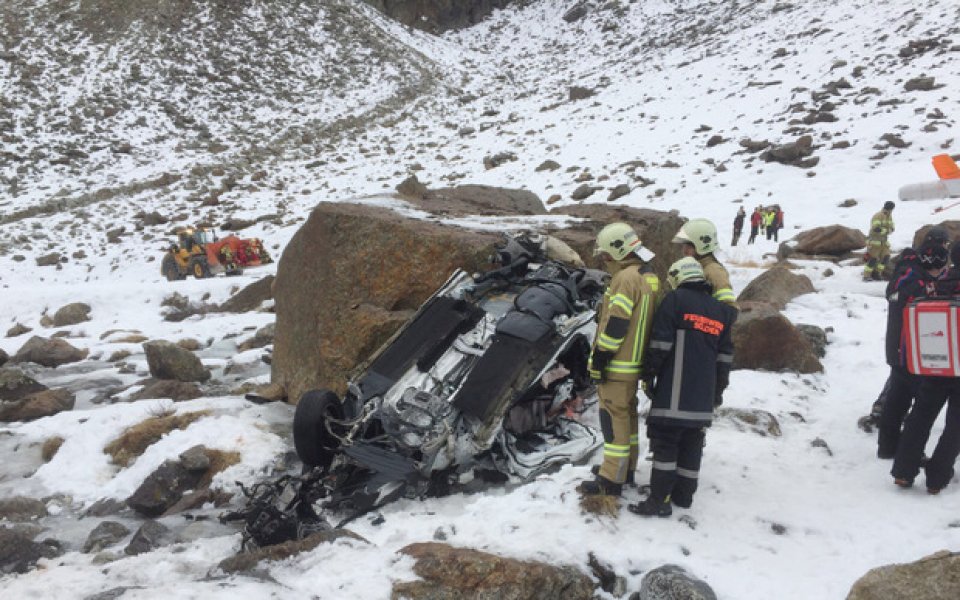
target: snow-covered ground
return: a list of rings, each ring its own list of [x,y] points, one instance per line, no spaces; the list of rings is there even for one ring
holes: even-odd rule
[[[955,152],[960,6],[954,2],[752,2],[644,1],[596,11],[572,25],[561,18],[573,1],[545,0],[499,12],[477,27],[436,38],[398,26],[349,1],[351,26],[410,55],[338,74],[342,95],[315,95],[306,83],[266,109],[230,95],[224,109],[247,127],[219,124],[213,95],[191,100],[157,88],[134,96],[121,125],[91,121],[107,131],[73,134],[53,108],[94,94],[95,72],[129,69],[127,59],[103,39],[80,37],[75,64],[50,68],[21,107],[0,106],[0,121],[18,141],[0,157],[0,319],[34,328],[32,333],[0,339],[0,348],[13,355],[31,335],[66,330],[71,344],[92,351],[90,360],[55,370],[30,366],[27,371],[43,383],[77,390],[77,409],[33,422],[0,426],[0,496],[48,497],[50,535],[68,543],[68,553],[27,574],[0,578],[3,597],[80,598],[119,586],[129,587],[123,598],[314,596],[324,598],[387,598],[393,581],[412,579],[411,562],[395,551],[443,532],[448,542],[521,558],[585,566],[589,551],[624,575],[633,591],[646,571],[667,562],[680,564],[709,583],[722,598],[840,598],[868,568],[960,548],[957,480],[937,497],[892,486],[888,463],[875,458],[875,439],[855,427],[887,377],[882,347],[886,314],[881,284],[860,282],[860,266],[800,262],[819,292],[796,299],[784,312],[792,321],[831,327],[824,374],[813,376],[737,371],[725,396],[727,406],[764,409],[778,416],[782,437],[760,436],[721,420],[710,430],[696,505],[667,519],[645,521],[625,511],[615,520],[582,514],[573,487],[590,473],[587,466],[571,466],[525,485],[425,501],[400,501],[350,526],[373,544],[342,540],[281,563],[266,565],[270,578],[224,577],[213,568],[238,548],[239,535],[199,522],[182,531],[182,542],[152,553],[98,565],[78,548],[98,520],[68,518],[101,497],[124,499],[159,463],[198,443],[240,452],[242,461],[217,477],[231,491],[236,480],[251,484],[287,458],[291,406],[254,405],[233,394],[184,402],[96,403],[106,388],[130,386],[147,372],[140,345],[114,341],[133,331],[151,339],[195,338],[201,359],[221,378],[228,363],[246,365],[247,382],[267,381],[260,351],[238,353],[237,345],[273,319],[271,313],[207,313],[174,324],[162,319],[160,301],[174,289],[190,298],[221,302],[235,289],[273,271],[273,265],[235,277],[170,283],[160,279],[158,258],[173,224],[278,215],[242,231],[244,237],[262,237],[276,257],[317,202],[381,196],[412,171],[433,187],[464,182],[525,188],[565,204],[581,181],[604,187],[587,200],[604,203],[609,189],[624,182],[634,189],[616,203],[712,218],[726,241],[737,207],[778,202],[787,214],[781,241],[797,231],[837,223],[861,229],[900,185],[933,179],[930,155]],[[110,465],[101,448],[127,426],[169,408],[212,411],[210,416],[164,438],[127,469]],[[803,133],[812,134],[820,164],[807,169],[762,162],[740,148],[741,138],[787,143]],[[723,249],[737,291],[771,264],[774,242]],[[959,207],[934,215],[935,202],[897,203],[893,245],[906,246],[919,226],[956,217]],[[219,152],[195,148],[156,105],[164,96],[231,149]],[[86,148],[89,158],[57,166],[38,147],[131,140],[132,154]],[[40,319],[66,303],[90,303],[92,321],[56,330],[42,328]],[[338,42],[322,12],[293,39],[327,43],[332,57],[357,45]],[[248,32],[304,18],[300,12],[264,17],[252,1],[241,22]],[[304,63],[297,53],[295,74],[333,78],[329,55]],[[15,62],[0,60],[0,91],[24,90]],[[912,40],[953,39],[910,59],[898,54]],[[51,463],[40,462],[40,443],[56,434],[67,440]],[[323,132],[323,124],[362,114],[367,121],[346,133]],[[57,213],[29,216],[18,212],[59,199],[78,200]],[[920,75],[935,76],[941,89],[905,93],[904,82]],[[831,101],[836,122],[792,123]],[[38,63],[56,62],[58,53],[32,55],[26,43],[6,49]],[[181,177],[170,185],[137,190],[128,187],[166,173]],[[396,93],[417,72],[427,94],[411,98]],[[35,258],[57,250],[70,258],[58,268],[36,266]],[[198,45],[213,16],[205,11],[187,31]],[[852,85],[822,101],[810,96],[843,77]],[[485,171],[482,158],[506,151],[518,159]],[[139,225],[137,214],[155,210],[172,221],[164,225]],[[105,358],[117,350],[131,351],[127,373]],[[43,117],[48,136],[29,140],[21,134]],[[571,85],[596,89],[588,100],[568,101]],[[909,146],[891,149],[880,137],[898,133]],[[309,144],[285,144],[308,129],[319,137]],[[122,189],[95,202],[81,202],[87,192]],[[17,3],[38,21],[45,3]],[[200,206],[199,200],[219,189],[219,206]],[[236,53],[261,57],[262,48],[238,44]],[[121,227],[120,243],[105,243],[106,231]],[[495,228],[501,224],[467,219],[463,224]],[[562,168],[534,171],[547,158]],[[57,72],[75,85],[58,88]],[[72,69],[94,79],[69,79]],[[713,134],[728,140],[708,148]]]

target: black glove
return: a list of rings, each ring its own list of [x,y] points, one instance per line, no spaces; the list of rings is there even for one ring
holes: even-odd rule
[[[604,381],[606,376],[606,368],[612,359],[614,355],[611,351],[597,350],[595,349],[592,355],[589,374],[591,379],[594,383],[600,383]]]

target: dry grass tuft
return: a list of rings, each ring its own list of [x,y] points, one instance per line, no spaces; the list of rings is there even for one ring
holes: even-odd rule
[[[175,415],[155,415],[125,430],[118,438],[111,442],[104,448],[104,452],[110,455],[113,463],[122,467],[126,467],[144,452],[149,446],[158,441],[166,434],[177,429],[183,429],[199,419],[211,415],[210,411],[198,411]]]
[[[584,512],[600,516],[608,516],[614,518],[618,516],[620,507],[618,497],[607,495],[593,495],[589,496],[585,496],[580,499],[580,507]]]
[[[200,489],[208,487],[215,475],[231,466],[239,463],[241,458],[240,453],[235,451],[225,451],[207,448],[205,451],[206,456],[210,459],[210,467],[196,487]]]
[[[41,451],[41,455],[44,462],[50,462],[56,455],[64,441],[65,441],[63,437],[55,436],[44,440]]]

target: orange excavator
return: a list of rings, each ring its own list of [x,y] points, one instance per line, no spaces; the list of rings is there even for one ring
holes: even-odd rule
[[[221,271],[228,275],[239,275],[245,268],[269,264],[272,260],[259,238],[242,239],[232,234],[219,240],[211,228],[180,227],[176,231],[179,240],[169,247],[161,263],[161,273],[169,281],[181,280],[192,274],[197,279],[210,277]]]

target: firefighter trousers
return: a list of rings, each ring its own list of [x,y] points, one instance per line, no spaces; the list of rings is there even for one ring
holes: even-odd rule
[[[639,453],[638,426],[638,405],[637,400],[638,380],[630,381],[605,381],[599,385],[598,392],[600,409],[599,414],[601,429],[604,439],[603,461],[599,475],[609,481],[621,484],[625,482],[628,474],[634,472],[637,465]]]
[[[671,426],[648,424],[647,433],[653,453],[653,461],[650,484],[650,495],[658,504],[670,501],[681,507],[689,508],[692,504],[694,494],[697,488],[705,437],[704,429],[700,427]]]
[[[920,469],[923,453],[933,426],[945,403],[947,407],[944,429],[932,454],[925,466],[926,482],[927,487],[936,490],[943,489],[954,477],[954,466],[960,451],[960,378],[923,377],[915,404],[906,419],[891,474],[896,478],[913,481]]]

